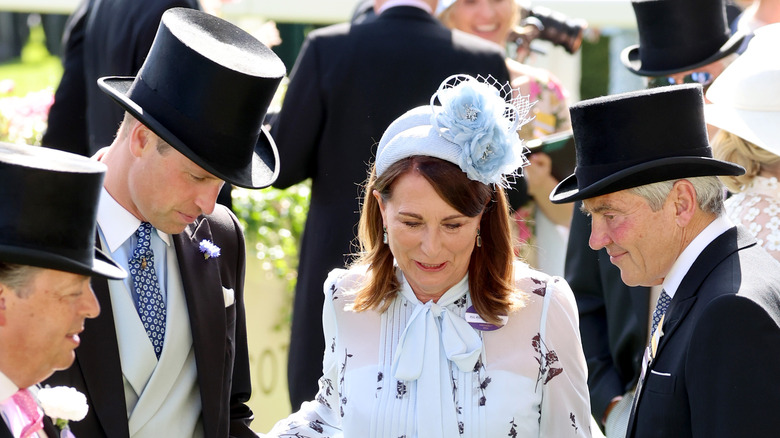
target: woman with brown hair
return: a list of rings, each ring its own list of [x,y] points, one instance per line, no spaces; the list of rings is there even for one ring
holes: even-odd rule
[[[395,120],[383,134],[367,186],[359,226],[360,255],[348,270],[334,269],[326,282],[323,318],[326,346],[320,390],[315,401],[304,403],[300,411],[277,423],[269,436],[427,437],[564,436],[589,437],[589,406],[585,363],[579,338],[577,310],[572,293],[564,279],[545,275],[516,260],[512,248],[509,212],[504,190],[525,161],[516,128],[527,120],[528,100],[519,98],[507,102],[495,86],[467,76],[456,76],[444,82],[428,106],[415,108]]]

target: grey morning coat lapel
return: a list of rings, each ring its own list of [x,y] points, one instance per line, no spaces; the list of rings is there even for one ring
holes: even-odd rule
[[[219,269],[220,258],[206,259],[199,249],[200,242],[205,239],[213,241],[209,224],[202,215],[195,223],[189,225],[182,233],[172,236],[180,268],[183,287],[189,313],[203,413],[203,423],[206,437],[217,437],[219,416],[222,411],[222,387],[225,374],[226,322],[225,306]]]

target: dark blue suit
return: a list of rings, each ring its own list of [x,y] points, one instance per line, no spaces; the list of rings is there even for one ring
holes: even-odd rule
[[[780,428],[780,416],[775,412],[780,403],[779,379],[780,361],[780,264],[757,245],[755,239],[742,226],[730,229],[710,243],[698,257],[683,279],[666,313],[656,356],[639,387],[628,429],[628,437],[643,438],[660,437],[776,437]]]

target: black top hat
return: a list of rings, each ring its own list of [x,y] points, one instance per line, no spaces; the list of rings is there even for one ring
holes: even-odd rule
[[[186,8],[171,8],[163,14],[154,42],[146,59],[136,77],[106,77],[98,79],[98,85],[131,114],[173,147],[204,169],[229,183],[246,188],[260,188],[270,185],[278,175],[279,157],[274,141],[263,125],[265,114],[279,84],[286,72],[284,64],[271,50],[249,34],[229,22],[200,11]]]
[[[585,199],[657,182],[702,176],[744,174],[744,168],[735,164],[714,159],[709,145],[703,113],[703,98],[700,84],[684,84],[638,91],[586,100],[571,106],[570,111],[576,150],[576,167],[574,173],[559,183],[550,196],[552,203],[562,203]]]
[[[0,261],[70,272],[83,275],[120,279],[126,276],[125,271],[105,254],[95,247],[97,208],[106,166],[99,162],[78,155],[41,147],[0,143]]]
[[[727,21],[725,0],[633,0],[632,4],[636,17],[640,44],[627,47],[621,52],[621,61],[630,70],[638,75],[651,76],[663,76],[694,69],[714,62],[736,51],[746,35],[739,32],[732,36]]]

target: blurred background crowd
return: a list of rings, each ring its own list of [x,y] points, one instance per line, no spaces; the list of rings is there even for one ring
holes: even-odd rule
[[[699,82],[706,88],[747,47],[750,36],[758,28],[780,20],[780,0],[729,0],[725,4],[724,21],[661,30],[681,41],[701,37],[701,27],[714,28],[725,23],[738,39],[717,44],[718,53],[705,63],[695,62],[665,71],[643,71],[653,60],[636,58],[630,47],[652,45],[659,21],[626,0],[442,0],[429,12],[448,28],[474,34],[500,47],[511,85],[532,100],[534,120],[519,133],[531,151],[525,177],[509,195],[516,227],[517,254],[543,272],[567,277],[576,296],[583,279],[570,277],[571,250],[581,214],[569,204],[552,205],[547,196],[563,177],[573,172],[574,152],[568,106],[584,99],[672,83]],[[336,23],[364,24],[376,19],[373,1],[327,1],[195,0],[165,3],[202,9],[236,23],[273,49],[285,65],[293,81],[284,80],[266,119],[280,147],[282,174],[274,187],[259,192],[227,187],[219,201],[232,207],[245,229],[248,243],[246,302],[254,395],[249,403],[256,413],[255,430],[264,430],[314,395],[323,345],[317,319],[322,301],[311,297],[311,289],[321,291],[325,273],[341,264],[351,239],[339,242],[336,249],[308,248],[303,238],[308,213],[327,201],[322,198],[329,188],[317,188],[317,158],[295,164],[300,174],[286,176],[284,149],[288,143],[306,143],[289,130],[313,132],[319,128],[305,128],[289,113],[312,115],[320,103],[304,99],[321,77],[307,75],[306,50],[315,50],[309,34]],[[0,140],[16,143],[39,144],[88,155],[109,143],[122,116],[118,109],[112,115],[109,97],[85,90],[85,85],[106,74],[132,76],[140,67],[156,30],[155,16],[126,21],[133,35],[121,39],[116,27],[106,26],[118,39],[112,46],[100,29],[100,1],[0,0]],[[716,157],[738,163],[748,169],[748,174],[725,182],[733,196],[727,205],[733,221],[746,223],[770,254],[780,258],[776,176],[780,169],[776,136],[750,124],[769,125],[744,113],[757,106],[760,93],[747,103],[745,94],[735,92],[742,78],[737,70],[707,95],[711,141]],[[615,374],[620,392],[612,395],[600,394],[599,382],[589,381],[596,434],[604,427],[609,413],[636,384],[641,349],[623,339],[605,347],[613,356],[600,368],[587,335],[582,337],[592,379]],[[588,321],[590,310],[610,319],[608,305],[577,296],[581,319]],[[680,23],[698,20],[700,1],[691,1],[692,8],[675,19]],[[288,353],[309,363],[308,370],[288,368]],[[645,334],[636,334],[638,347],[646,343],[647,322],[639,320]],[[766,60],[756,54],[757,61],[741,70],[762,69]],[[307,311],[316,316],[304,327],[295,325]],[[300,388],[287,387],[288,373],[297,375]],[[654,292],[645,289],[644,311],[645,318]],[[634,330],[621,322],[611,322],[610,330]],[[305,260],[316,260],[318,272],[308,273]],[[116,60],[109,57],[121,45],[127,47]],[[762,90],[778,87],[775,74]],[[340,194],[350,202],[359,195],[354,191]],[[89,126],[109,127],[108,132],[94,132]],[[296,101],[285,107],[288,89]],[[90,38],[106,43],[98,48]],[[344,219],[332,220],[334,229]],[[365,158],[356,162],[364,170]],[[345,90],[343,104],[350,103]]]

